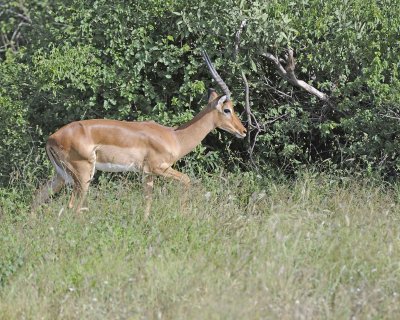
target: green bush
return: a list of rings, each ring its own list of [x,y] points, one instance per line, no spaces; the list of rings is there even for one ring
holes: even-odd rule
[[[290,173],[301,166],[317,163],[328,163],[340,168],[356,168],[396,176],[399,168],[397,129],[400,117],[399,52],[400,4],[395,1],[377,2],[372,0],[344,2],[339,0],[319,1],[238,1],[207,0],[197,2],[144,0],[134,2],[97,0],[38,1],[25,2],[32,21],[21,30],[23,40],[13,58],[4,56],[1,63],[2,113],[9,123],[17,122],[14,116],[34,133],[14,127],[4,147],[4,168],[11,168],[12,159],[23,159],[23,155],[18,153],[12,158],[13,147],[26,144],[29,139],[43,143],[46,136],[64,124],[74,120],[89,118],[110,118],[130,120],[150,119],[173,126],[192,117],[205,103],[206,88],[214,85],[201,59],[200,50],[206,49],[231,90],[239,112],[243,115],[244,85],[241,74],[245,74],[249,82],[251,109],[262,129],[258,134],[252,131],[250,142],[239,142],[226,135],[210,135],[194,155],[181,162],[194,169],[201,162],[199,170],[210,170],[223,164],[230,168],[256,163],[260,169],[276,166]],[[329,105],[283,80],[263,54],[269,52],[281,57],[289,47],[295,51],[297,76],[330,96]],[[10,18],[1,32],[8,34],[16,22]],[[256,137],[253,159],[249,161],[248,149]],[[244,19],[247,23],[237,43],[237,32]],[[9,169],[2,169],[3,177],[9,173]],[[228,139],[230,152],[225,151]]]
[[[25,90],[29,89],[24,87],[25,83],[22,80],[29,67],[17,62],[14,56],[10,54],[0,65],[0,157],[0,182],[6,182],[9,178],[9,173],[13,171],[24,158],[30,153],[32,146],[32,142],[30,134],[32,131],[28,119],[28,108],[22,98]]]

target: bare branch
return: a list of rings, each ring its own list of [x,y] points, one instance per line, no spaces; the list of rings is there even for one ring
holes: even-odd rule
[[[243,30],[247,24],[247,20],[243,20],[238,30],[235,35],[235,45],[234,56],[234,60],[236,60],[237,56],[239,51],[240,41],[241,34]]]
[[[283,114],[267,121],[264,125],[267,124],[271,124],[275,122],[288,116],[288,113],[284,113],[286,114]]]
[[[252,120],[251,116],[252,114],[250,106],[249,86],[247,79],[247,78],[244,71],[241,72],[241,73],[245,88],[245,110],[247,117],[248,127],[248,131],[250,131],[249,129],[253,127]],[[250,134],[247,135],[248,139],[248,143],[250,144],[250,140],[251,138]]]
[[[0,12],[0,16],[5,15],[9,17],[13,17],[17,18],[15,25],[14,30],[7,33],[3,32],[0,32],[0,36],[2,44],[0,47],[0,52],[4,52],[10,49],[14,52],[17,51],[20,44],[21,39],[23,36],[23,27],[27,25],[31,25],[33,20],[29,17],[29,13],[28,9],[23,6],[22,3],[19,3],[17,8],[13,9],[9,9],[8,6],[0,4],[0,8],[3,10]]]
[[[6,12],[11,14],[25,21],[26,23],[31,24],[32,24],[32,20],[30,18],[27,14],[23,14],[15,11],[11,9],[7,9],[1,12]],[[24,8],[22,8],[23,11],[28,11]]]
[[[384,117],[389,119],[393,119],[395,120],[400,121],[400,116],[392,116],[385,114],[380,114],[381,117]]]
[[[256,162],[254,160],[253,156],[258,137],[261,132],[266,131],[265,123],[260,124],[256,117],[253,113],[251,109],[250,102],[250,85],[247,78],[246,74],[242,69],[241,76],[244,84],[245,90],[245,112],[247,119],[247,127],[248,131],[247,142],[247,153],[248,151],[250,161],[254,169],[258,171],[258,167]],[[233,59],[236,60],[239,54],[240,46],[240,41],[241,35],[243,31],[247,24],[247,20],[243,20],[240,25],[240,26],[235,35],[235,48],[233,56]],[[284,115],[279,117],[267,122],[272,123],[287,115]],[[250,132],[254,132],[253,137],[251,136]]]
[[[301,88],[313,95],[317,97],[321,100],[327,102],[329,101],[329,96],[302,80],[298,80],[294,72],[295,68],[295,61],[293,55],[293,50],[289,49],[288,54],[286,61],[286,68],[282,66],[282,65],[278,58],[272,54],[268,52],[261,54],[273,63],[279,75],[293,85]]]
[[[252,156],[253,152],[254,146],[251,145],[251,138],[250,131],[254,128],[253,125],[252,117],[255,118],[251,111],[250,104],[250,94],[249,83],[247,80],[246,74],[242,69],[242,78],[244,85],[244,94],[245,96],[244,109],[246,113],[247,123],[247,150],[249,154],[251,162],[253,162]],[[240,40],[243,30],[246,27],[247,21],[243,20],[240,25],[238,30],[236,31],[235,38],[235,49],[233,55],[234,60],[236,60],[239,54]]]
[[[26,24],[22,20],[17,26],[13,33],[13,34],[10,41],[12,43],[14,43],[17,38],[18,40],[18,36],[20,32],[21,27]]]
[[[263,84],[274,91],[282,98],[293,100],[294,100],[294,97],[286,93],[279,90],[275,87],[270,84],[269,81],[266,76],[263,76]]]

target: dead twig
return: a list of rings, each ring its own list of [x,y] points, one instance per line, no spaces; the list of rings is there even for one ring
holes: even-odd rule
[[[279,75],[293,85],[303,89],[313,95],[317,97],[321,100],[329,103],[329,96],[302,80],[297,79],[294,71],[295,69],[295,60],[293,56],[293,50],[289,49],[288,54],[286,61],[286,67],[283,66],[278,58],[272,54],[268,52],[261,54],[266,58],[273,63]]]
[[[245,94],[245,110],[247,121],[247,129],[248,133],[247,138],[247,151],[249,155],[250,160],[253,166],[253,167],[257,169],[257,166],[253,158],[253,154],[258,135],[262,131],[261,127],[256,118],[252,112],[250,104],[250,86],[246,74],[242,69],[241,76],[244,84]],[[241,35],[244,29],[247,24],[247,20],[243,20],[240,25],[235,35],[235,41],[234,60],[236,60],[239,53],[240,45],[240,41]],[[251,131],[256,131],[254,136],[253,141],[251,141]]]
[[[5,9],[1,11],[0,16],[5,14],[13,16],[19,19],[19,21],[16,26],[14,30],[10,34],[0,33],[2,45],[0,48],[0,52],[4,52],[10,49],[14,52],[17,51],[20,44],[20,40],[22,35],[22,30],[23,26],[30,25],[33,23],[28,14],[28,10],[22,6],[18,8],[24,13],[17,12],[11,9]],[[0,4],[0,8],[4,8],[5,6]]]
[[[247,24],[247,20],[243,20],[241,23],[241,24],[235,35],[235,46],[234,55],[234,59],[235,61],[239,52],[240,42],[241,35],[244,29]]]

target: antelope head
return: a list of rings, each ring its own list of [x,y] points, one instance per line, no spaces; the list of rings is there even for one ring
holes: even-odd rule
[[[247,131],[234,111],[232,101],[230,97],[231,95],[230,91],[226,84],[221,77],[217,72],[210,60],[210,59],[205,51],[202,52],[205,62],[213,78],[217,83],[220,87],[224,94],[225,95],[220,96],[212,89],[209,90],[208,105],[210,108],[214,109],[217,114],[215,118],[215,126],[232,134],[239,138],[244,138]]]

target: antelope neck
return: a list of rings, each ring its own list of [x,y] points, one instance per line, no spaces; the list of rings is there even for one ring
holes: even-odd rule
[[[180,152],[179,159],[185,155],[194,149],[207,135],[211,131],[216,128],[215,122],[214,120],[213,109],[209,107],[206,107],[197,115],[191,120],[177,128],[175,131],[177,137],[180,145]]]

